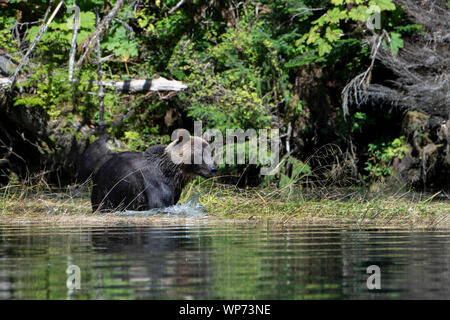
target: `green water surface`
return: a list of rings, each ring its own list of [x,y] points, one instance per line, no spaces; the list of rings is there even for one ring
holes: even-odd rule
[[[280,228],[264,224],[210,224],[204,218],[201,222],[190,225],[69,227],[32,224],[25,225],[0,223],[0,299],[432,299],[450,299],[450,230],[428,230],[414,231],[399,229],[336,227],[321,225],[299,225]],[[380,289],[367,289],[367,268],[371,265],[380,266]],[[80,273],[80,289],[68,288],[66,270],[71,265],[79,266]]]

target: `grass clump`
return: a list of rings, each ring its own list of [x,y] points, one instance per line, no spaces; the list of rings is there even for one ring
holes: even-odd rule
[[[434,226],[450,226],[450,201],[447,194],[439,192],[434,194],[416,193],[412,191],[404,192],[374,193],[364,189],[307,189],[303,190],[298,186],[294,188],[276,188],[272,187],[240,189],[229,185],[219,184],[213,181],[204,181],[200,183],[192,183],[182,195],[181,202],[194,198],[207,208],[208,216],[220,219],[273,219],[284,222],[297,220],[305,218],[321,220],[326,219],[344,223],[365,224],[371,223],[392,224],[404,224]],[[9,185],[0,188],[0,216],[11,216],[67,215],[91,215],[91,208],[89,196],[89,189],[86,185],[76,189],[70,188],[56,191],[45,185],[28,186],[22,185]]]
[[[16,184],[10,184],[0,188],[0,215],[6,216],[50,214],[85,214],[91,212],[91,206],[89,197],[89,193],[76,190],[74,193],[72,189],[56,190],[52,189],[47,185],[38,184],[33,186]]]
[[[329,190],[300,190],[296,191],[270,188],[258,189],[238,189],[231,186],[217,184],[208,188],[200,186],[191,186],[190,193],[195,195],[204,206],[208,208],[209,215],[217,217],[245,219],[254,218],[279,218],[287,221],[298,218],[313,218],[351,221],[357,223],[366,223],[370,221],[375,221],[389,223],[409,223],[422,222],[426,220],[427,224],[449,224],[450,206],[449,198],[438,193],[432,195],[415,193],[411,191],[398,194],[370,193],[366,190],[343,189]]]

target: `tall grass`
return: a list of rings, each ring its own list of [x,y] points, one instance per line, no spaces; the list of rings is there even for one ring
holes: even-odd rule
[[[299,218],[330,219],[335,223],[350,222],[358,225],[373,222],[388,224],[425,224],[429,226],[450,225],[450,196],[443,191],[432,194],[419,193],[403,188],[372,192],[365,188],[330,186],[318,184],[305,187],[300,179],[281,188],[273,184],[265,187],[241,189],[235,186],[218,183],[219,177],[208,179],[197,179],[186,187],[179,202],[184,202],[195,197],[207,208],[210,216],[219,218],[246,219],[264,218],[275,219],[282,222],[294,221]],[[44,181],[33,185],[14,183],[0,187],[0,216],[29,216],[47,214],[70,215],[91,214],[90,196],[90,183],[59,189],[53,189]]]
[[[91,213],[89,197],[89,189],[87,185],[81,185],[74,187],[68,187],[64,189],[57,189],[53,188],[43,179],[34,184],[26,183],[12,183],[0,187],[0,215],[22,215],[45,214],[70,214]]]
[[[323,188],[303,188],[299,185],[294,188],[277,188],[273,187],[241,189],[233,186],[218,183],[213,179],[191,184],[185,191],[181,201],[185,201],[190,198],[197,198],[208,210],[210,216],[229,218],[247,219],[260,218],[275,218],[285,221],[294,220],[298,218],[310,218],[331,219],[335,221],[350,222],[358,224],[364,224],[370,222],[403,224],[424,223],[428,226],[450,224],[450,197],[441,191],[434,194],[419,193],[401,188],[394,192],[390,189],[382,191],[372,192],[364,188]]]

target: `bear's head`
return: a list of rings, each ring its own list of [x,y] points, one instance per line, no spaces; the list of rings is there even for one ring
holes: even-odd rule
[[[208,142],[200,137],[194,136],[180,135],[166,147],[166,152],[170,155],[172,162],[179,166],[183,172],[184,175],[191,176],[199,175],[205,178],[213,177],[217,171],[217,167],[212,155]]]

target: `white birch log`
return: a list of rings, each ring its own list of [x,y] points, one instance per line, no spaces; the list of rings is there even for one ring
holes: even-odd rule
[[[189,87],[180,81],[176,80],[169,80],[162,77],[151,79],[135,79],[124,81],[101,81],[102,85],[106,88],[124,92],[135,93],[154,91],[173,91],[178,92],[183,90]],[[10,86],[11,82],[11,79],[7,77],[0,77],[0,89]],[[98,81],[92,81],[93,85],[98,85]],[[18,79],[17,82],[22,82],[27,79]],[[72,81],[76,82],[79,81],[75,79]]]
[[[103,85],[106,87],[114,88],[115,90],[129,92],[137,92],[160,91],[180,91],[186,89],[187,85],[183,84],[181,81],[173,80],[169,80],[162,77],[151,79],[142,79],[122,81],[102,81]]]

